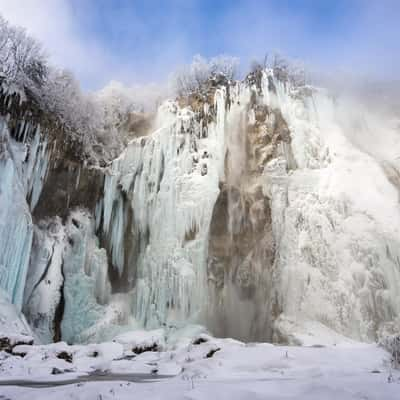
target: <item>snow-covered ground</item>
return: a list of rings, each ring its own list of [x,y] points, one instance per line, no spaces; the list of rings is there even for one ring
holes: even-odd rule
[[[400,387],[400,371],[392,370],[388,353],[377,345],[357,343],[338,337],[336,343],[329,338],[330,345],[292,346],[280,346],[264,343],[244,343],[230,339],[217,339],[201,332],[201,327],[192,327],[172,335],[165,341],[161,330],[127,333],[109,343],[71,346],[61,343],[42,346],[19,345],[13,348],[14,356],[4,352],[0,352],[0,399],[103,399],[293,399],[399,399]],[[142,351],[149,347],[153,351]]]

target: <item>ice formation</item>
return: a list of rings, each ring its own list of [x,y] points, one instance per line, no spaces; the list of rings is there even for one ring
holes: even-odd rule
[[[400,144],[399,133],[389,126],[373,124],[375,118],[363,110],[355,117],[321,90],[315,91],[311,96],[301,100],[289,96],[288,90],[279,82],[275,82],[276,94],[268,102],[276,102],[288,124],[291,132],[293,152],[298,168],[288,174],[281,165],[282,161],[274,160],[267,164],[265,171],[266,190],[271,194],[272,218],[275,237],[278,243],[277,273],[279,283],[276,287],[282,305],[283,315],[299,321],[304,320],[319,321],[334,330],[356,339],[371,340],[389,330],[398,330],[400,305],[399,233],[400,213],[398,189],[385,173],[384,161],[398,171],[399,161],[393,147]],[[379,135],[384,135],[388,140],[386,149]],[[373,149],[378,145],[386,160]],[[353,118],[352,126],[345,125]],[[357,126],[354,121],[364,123]]]
[[[39,226],[35,227],[33,247],[30,266],[25,291],[24,312],[34,329],[37,335],[43,343],[50,343],[62,339],[71,343],[78,342],[99,341],[106,337],[110,337],[120,330],[122,325],[132,326],[129,316],[131,312],[128,301],[121,302],[118,294],[112,296],[110,283],[108,277],[108,265],[106,251],[100,247],[94,232],[94,219],[88,212],[77,210],[72,212],[64,224],[58,217],[42,221]]]
[[[400,283],[399,132],[395,125],[345,98],[335,100],[323,89],[295,86],[277,79],[272,70],[264,70],[256,80],[216,83],[202,100],[168,101],[160,106],[151,133],[132,139],[121,155],[104,168],[104,188],[95,210],[69,209],[63,219],[53,216],[33,224],[31,214],[38,204],[51,157],[46,138],[38,129],[21,120],[11,139],[7,118],[0,119],[0,286],[19,309],[23,309],[36,333],[43,342],[62,339],[72,343],[105,340],[130,329],[174,327],[194,322],[204,324],[215,334],[249,340],[270,340],[294,342],[292,330],[326,329],[359,340],[371,341],[400,327]]]
[[[47,170],[48,159],[46,138],[41,134],[39,126],[32,126],[29,122],[21,121],[15,134],[15,139],[10,137],[7,118],[0,117],[0,212],[0,286],[7,294],[13,303],[20,309],[22,305],[25,281],[28,268],[33,234],[33,227],[31,213],[37,202],[41,191]]]
[[[26,282],[24,294],[24,303],[23,312],[27,317],[34,329],[36,334],[40,339],[42,343],[50,343],[55,339],[59,339],[55,333],[55,316],[60,303],[63,284],[63,276],[62,265],[66,234],[59,218],[42,222],[39,226],[35,226],[34,231],[34,235],[29,269]]]
[[[188,109],[179,109],[176,103],[168,102],[159,111],[157,120],[161,125],[151,136],[139,138],[132,141],[122,155],[112,163],[110,174],[106,176],[104,199],[99,207],[102,232],[109,243],[112,263],[121,276],[125,270],[131,286],[135,288],[134,314],[138,321],[151,328],[170,321],[175,323],[184,322],[196,317],[203,307],[206,296],[206,266],[208,229],[214,203],[218,193],[218,171],[220,162],[218,148],[223,143],[225,106],[223,95],[216,105],[217,119],[208,128],[208,136],[204,138],[200,123],[196,121],[194,113]]]
[[[382,161],[354,144],[353,131],[342,125],[349,119],[323,90],[313,90],[311,94],[305,94],[276,79],[271,71],[264,71],[260,90],[243,82],[230,87],[229,97],[224,86],[216,90],[214,105],[205,104],[205,114],[215,112],[213,122],[207,124],[189,109],[179,109],[174,103],[167,103],[157,116],[162,126],[148,137],[135,139],[112,165],[110,174],[106,179],[101,221],[102,228],[110,244],[113,265],[121,275],[126,268],[135,295],[134,316],[147,327],[155,327],[167,322],[175,323],[203,317],[206,308],[211,315],[221,304],[223,317],[239,324],[236,310],[241,310],[247,325],[257,324],[256,320],[263,320],[262,312],[271,313],[273,307],[278,308],[277,319],[268,318],[265,322],[277,340],[283,332],[283,322],[288,318],[298,322],[310,320],[318,321],[337,331],[358,339],[372,340],[379,330],[391,328],[399,314],[398,225],[399,211],[397,191],[382,169]],[[210,292],[209,279],[216,279],[207,269],[209,227],[221,184],[228,185],[227,228],[231,239],[242,229],[246,197],[261,186],[270,208],[272,239],[267,231],[260,237],[264,246],[272,246],[273,258],[269,261],[255,244],[234,269],[232,258],[230,267],[239,278],[225,271],[224,289],[215,295]],[[256,94],[268,110],[279,110],[290,132],[290,143],[280,140],[270,158],[268,145],[260,150],[268,155],[259,158],[246,154],[247,127],[256,121],[250,98]],[[250,286],[252,301],[241,299],[235,288],[229,288],[234,279],[249,281],[251,273],[261,278]],[[257,174],[246,164],[258,161],[263,171]],[[256,219],[259,199],[250,205]],[[264,124],[272,123],[277,114],[271,114]],[[393,158],[386,161],[396,170]],[[229,326],[225,334],[231,334],[235,329]],[[239,336],[250,335],[245,329]],[[268,329],[264,324],[255,329]],[[238,244],[233,242],[232,253]]]

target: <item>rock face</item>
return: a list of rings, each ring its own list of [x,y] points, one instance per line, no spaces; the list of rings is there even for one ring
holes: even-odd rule
[[[62,154],[57,157],[51,157],[47,175],[38,203],[34,210],[33,217],[39,220],[49,217],[59,216],[66,219],[71,209],[79,207],[94,211],[97,203],[102,196],[104,181],[104,171],[99,168],[89,168],[84,166],[82,162],[74,161],[63,158]]]
[[[225,160],[225,180],[220,183],[220,193],[214,208],[210,227],[208,261],[208,278],[215,309],[211,309],[208,316],[210,325],[215,333],[220,336],[231,336],[246,340],[272,340],[273,321],[280,313],[273,286],[276,247],[272,227],[270,198],[263,190],[263,171],[268,161],[282,155],[286,157],[287,165],[295,165],[290,145],[290,131],[279,109],[273,109],[263,103],[263,98],[254,86],[250,91],[250,101],[243,106],[238,98],[230,107],[231,118],[228,117],[227,149]]]
[[[2,119],[0,170],[0,203],[7,205],[0,210],[0,286],[23,312],[42,341],[63,340],[70,342],[83,342],[105,340],[126,329],[167,327],[172,328],[193,322],[205,324],[214,334],[248,340],[269,340],[293,343],[293,337],[332,330],[356,339],[369,341],[399,328],[400,306],[399,228],[400,224],[399,187],[398,131],[391,125],[377,126],[369,115],[360,126],[340,102],[334,102],[324,91],[292,85],[277,78],[272,70],[260,70],[242,82],[210,81],[203,93],[163,103],[151,124],[134,118],[126,123],[135,134],[121,155],[104,168],[89,167],[71,146],[63,147],[60,135],[36,119],[27,124],[25,114],[15,113]],[[388,137],[388,144],[380,142],[374,131]],[[20,100],[15,95],[1,104]]]

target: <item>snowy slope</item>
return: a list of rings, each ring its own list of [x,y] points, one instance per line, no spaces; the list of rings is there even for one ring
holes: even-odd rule
[[[1,385],[13,382],[13,386],[0,386],[2,395],[10,399],[58,398],[63,399],[129,399],[133,398],[148,399],[204,399],[208,398],[245,399],[283,398],[288,399],[398,399],[400,377],[398,371],[391,371],[388,354],[378,346],[358,343],[349,344],[339,342],[326,347],[295,347],[275,346],[265,343],[247,344],[229,339],[217,339],[204,334],[194,338],[181,336],[179,341],[160,352],[147,352],[135,355],[118,343],[107,343],[84,346],[68,346],[62,343],[45,346],[16,346],[14,353],[27,353],[22,357],[1,353],[2,361]],[[33,389],[35,382],[48,382],[44,387]],[[64,386],[50,387],[56,383],[64,381]],[[65,354],[71,355],[70,362],[65,358]],[[17,387],[22,383],[29,387]]]

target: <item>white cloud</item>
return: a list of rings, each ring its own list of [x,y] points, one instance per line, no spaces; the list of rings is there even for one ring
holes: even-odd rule
[[[210,17],[199,12],[202,2],[195,0],[188,1],[170,0],[168,8],[155,7],[150,17],[141,15],[137,2],[126,0],[99,2],[95,0],[0,0],[0,12],[13,23],[26,27],[30,33],[43,43],[51,59],[55,64],[72,70],[86,88],[99,88],[114,78],[129,85],[148,80],[163,80],[179,64],[189,62],[193,54],[202,53],[209,56],[225,53],[239,56],[244,64],[253,57],[262,58],[267,51],[277,50],[290,57],[300,59],[308,65],[325,72],[344,71],[348,74],[396,77],[400,62],[398,17],[400,10],[400,4],[397,0],[372,1],[352,0],[353,8],[344,7],[345,24],[323,28],[320,18],[310,19],[307,11],[299,12],[299,6],[281,9],[272,3],[248,0],[235,2],[219,12],[209,9]],[[331,24],[335,23],[335,18],[324,15],[323,19]]]
[[[97,85],[101,81],[107,80],[111,58],[107,57],[106,52],[100,44],[82,34],[75,22],[73,11],[69,2],[65,0],[0,0],[0,13],[13,24],[25,27],[30,34],[42,43],[52,62],[57,65],[71,70],[84,82],[89,86]]]

